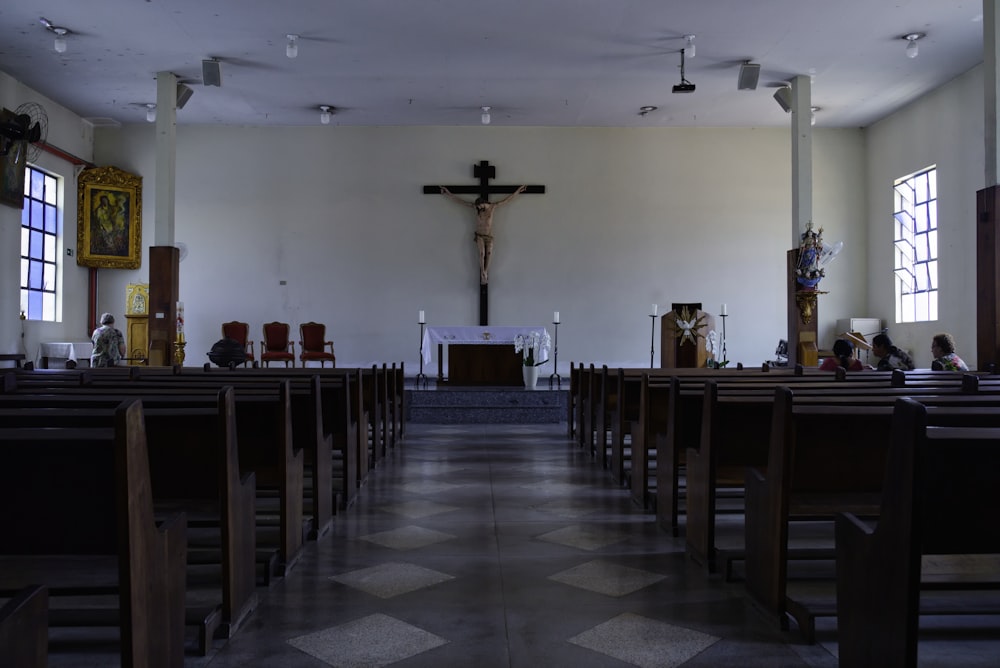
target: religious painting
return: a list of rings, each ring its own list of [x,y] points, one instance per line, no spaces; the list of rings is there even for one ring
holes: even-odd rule
[[[78,194],[77,265],[102,268],[137,269],[141,263],[141,210],[142,206],[141,189],[141,178],[114,167],[110,166],[83,170],[78,179]]]
[[[10,141],[5,138],[0,138],[0,184],[0,202],[18,209],[23,209],[24,199],[24,188],[27,153],[25,142]],[[3,107],[0,111],[0,124],[13,123],[16,117],[15,113]]]

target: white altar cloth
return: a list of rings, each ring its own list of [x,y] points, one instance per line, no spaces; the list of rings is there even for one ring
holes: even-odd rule
[[[47,363],[51,359],[70,360],[77,363],[84,361],[89,365],[90,357],[93,350],[93,345],[91,341],[83,342],[52,342],[40,343],[38,353],[36,357],[36,368],[45,368],[43,360]]]
[[[425,365],[431,363],[431,352],[432,344],[486,344],[513,345],[517,335],[529,336],[532,332],[539,333],[542,337],[543,342],[551,342],[545,327],[539,326],[534,327],[526,326],[437,326],[425,328],[421,349]],[[540,360],[547,360],[549,356],[550,343],[546,343],[541,347]]]

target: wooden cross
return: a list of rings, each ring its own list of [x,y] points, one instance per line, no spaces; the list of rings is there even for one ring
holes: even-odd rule
[[[473,166],[473,176],[479,180],[479,185],[448,185],[444,187],[454,194],[473,194],[488,202],[490,194],[510,194],[516,192],[521,185],[490,185],[488,180],[496,178],[496,168],[487,161],[483,160]],[[480,283],[480,326],[488,326],[488,283]],[[521,192],[531,194],[545,194],[545,185],[529,185]],[[422,194],[441,194],[441,185],[424,185]]]

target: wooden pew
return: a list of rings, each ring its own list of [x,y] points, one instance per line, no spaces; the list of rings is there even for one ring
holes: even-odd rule
[[[122,665],[179,667],[183,665],[186,525],[183,513],[155,526],[141,401],[130,401],[118,408],[115,429],[1,429],[0,506],[19,510],[0,514],[0,563],[0,591],[13,593],[30,584],[44,584],[53,596],[69,594],[117,593]],[[79,624],[102,623],[100,611],[80,609]]]
[[[278,517],[275,542],[278,549],[278,574],[287,574],[300,555],[303,542],[303,482],[304,450],[295,448],[293,444],[290,382],[286,380],[264,388],[238,390],[235,395],[240,466],[256,474],[259,504],[262,498],[261,489],[276,489],[277,507],[273,511]],[[118,384],[105,386],[61,387],[56,386],[0,395],[0,407],[25,405],[74,407],[101,406],[134,398],[140,398],[151,407],[167,408],[190,405],[194,401],[211,399],[218,390],[212,385],[194,386],[179,384],[168,386],[155,384],[146,386]],[[267,534],[258,527],[258,539]]]
[[[824,404],[822,400],[812,405],[803,405],[787,387],[776,388],[766,470],[752,466],[746,472],[746,589],[757,606],[786,629],[789,617],[794,618],[805,640],[813,641],[815,617],[832,615],[835,611],[830,602],[789,592],[789,564],[792,558],[827,559],[833,558],[832,525],[828,542],[806,549],[796,549],[790,542],[790,523],[799,520],[821,520],[830,525],[838,512],[850,512],[860,517],[873,518],[878,516],[891,429],[892,406],[882,401],[881,405]],[[991,396],[989,410],[954,407],[933,417],[937,423],[949,424],[956,419],[961,424],[1000,425],[997,396]],[[938,396],[917,397],[918,401],[938,402]],[[977,403],[978,397],[964,397],[963,402]],[[860,397],[874,404],[874,396]]]
[[[662,529],[679,535],[680,500],[684,497],[680,490],[684,488],[685,449],[700,447],[704,402],[704,388],[707,380],[716,380],[727,394],[760,395],[770,396],[775,386],[786,383],[801,392],[818,392],[830,397],[841,396],[849,403],[858,403],[852,397],[860,393],[881,394],[894,392],[898,395],[945,392],[968,393],[972,385],[962,374],[931,372],[926,376],[912,372],[907,373],[907,386],[903,382],[904,375],[878,372],[852,374],[839,381],[834,374],[823,374],[771,372],[767,374],[755,372],[716,375],[712,372],[699,376],[688,371],[686,375],[677,375],[680,383],[677,405],[672,407],[668,402],[668,382],[660,374],[648,376],[647,402],[644,408],[651,417],[641,417],[640,424],[644,430],[658,424],[659,431],[640,434],[636,441],[642,443],[659,443],[657,454],[658,460],[667,464],[658,468],[656,475],[656,504],[657,520]],[[646,481],[641,475],[638,480],[633,479],[634,497],[637,501],[650,492],[634,485]],[[997,392],[994,383],[979,383],[978,394]],[[665,430],[676,419],[676,427],[671,438],[666,438]],[[666,417],[657,417],[665,412]]]
[[[38,585],[29,585],[22,589],[0,609],[0,666],[15,668],[46,668],[48,664],[48,591],[46,587]]]
[[[214,408],[147,408],[143,411],[150,465],[150,477],[156,511],[160,515],[183,511],[188,518],[188,545],[189,587],[200,581],[202,591],[187,609],[186,624],[197,628],[199,653],[207,655],[213,636],[231,637],[258,605],[255,587],[255,478],[253,473],[240,476],[233,390],[228,386],[220,392]],[[109,427],[114,425],[114,407],[92,407],[83,409],[63,408],[0,408],[0,419],[7,427]],[[214,560],[222,570],[217,577],[198,576],[201,567]],[[210,532],[207,551],[201,535]],[[212,604],[213,590],[218,590],[218,604]]]
[[[920,613],[939,614],[956,611],[955,602],[943,609],[921,598],[921,586],[972,588],[979,586],[995,589],[1000,588],[1000,573],[995,570],[978,583],[960,580],[929,582],[926,572],[922,579],[921,560],[924,555],[1000,554],[1000,533],[997,529],[1000,501],[1000,429],[928,426],[927,409],[914,400],[899,399],[892,420],[892,435],[877,525],[873,529],[852,513],[841,513],[836,519],[838,649],[841,666],[915,667],[917,663],[918,617]],[[1000,614],[996,599],[990,608],[960,601],[958,610],[968,614]]]

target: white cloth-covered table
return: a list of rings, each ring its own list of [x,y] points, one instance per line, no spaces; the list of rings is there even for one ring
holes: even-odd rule
[[[550,337],[543,326],[437,326],[425,328],[421,349],[425,365],[431,363],[431,349],[433,344],[495,344],[512,345],[517,335],[527,336],[534,332],[540,334],[544,342],[550,342]],[[540,353],[540,360],[548,360],[550,343],[545,343],[542,347]]]
[[[61,359],[73,361],[78,364],[83,361],[89,365],[91,354],[93,350],[93,345],[91,341],[83,342],[54,342],[40,343],[36,361],[36,368],[48,368],[48,359]]]

